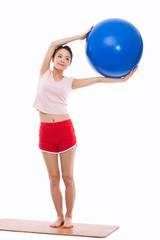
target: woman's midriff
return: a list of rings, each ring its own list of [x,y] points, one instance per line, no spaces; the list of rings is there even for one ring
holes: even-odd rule
[[[41,112],[39,112],[40,120],[40,122],[50,123],[54,122],[58,122],[63,121],[70,119],[70,118],[69,114],[60,115],[56,114],[48,114]]]

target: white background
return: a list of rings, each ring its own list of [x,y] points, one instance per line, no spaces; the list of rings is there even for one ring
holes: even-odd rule
[[[64,0],[59,1],[43,0],[32,0],[22,1],[0,0],[0,135],[0,218],[11,218],[37,220],[52,221],[56,218],[50,195],[47,171],[38,147],[38,136],[39,122],[38,113],[32,106],[36,93],[39,70],[46,51],[53,40],[83,33],[91,26],[105,19],[115,17],[126,19],[134,24],[140,30],[144,43],[144,51],[138,70],[132,78],[126,83],[108,84],[99,84],[86,88],[74,90],[71,94],[69,100],[69,112],[74,124],[78,140],[75,164],[75,177],[77,192],[73,218],[74,222],[115,225],[120,225],[120,229],[107,238],[112,240],[159,239],[160,203],[159,186],[160,181],[159,168],[160,153],[159,149],[160,139],[160,114],[159,110],[160,98],[159,90],[160,86],[159,71],[160,40],[159,25],[160,20],[158,0],[146,1],[111,0],[84,1]],[[78,78],[95,76],[99,75],[89,66],[85,52],[85,41],[79,41],[69,44],[73,51],[74,56],[72,66],[66,71],[66,75]],[[22,233],[4,232],[0,231],[0,239],[6,240],[17,239],[62,239],[63,236],[53,236]],[[62,182],[62,189],[64,194],[64,187]]]

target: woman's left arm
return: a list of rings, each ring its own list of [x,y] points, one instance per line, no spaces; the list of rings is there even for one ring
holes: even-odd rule
[[[92,85],[96,83],[112,83],[125,82],[134,74],[138,67],[138,65],[135,69],[131,70],[129,74],[124,77],[120,78],[116,78],[102,77],[85,78],[81,79],[74,79],[72,85],[72,89],[75,89],[85,87]]]

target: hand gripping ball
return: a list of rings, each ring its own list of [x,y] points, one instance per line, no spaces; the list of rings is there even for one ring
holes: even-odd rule
[[[122,77],[126,75],[133,69],[137,66],[141,58],[143,49],[143,41],[141,36],[139,32],[135,26],[125,20],[119,19],[109,19],[101,22],[94,26],[88,35],[86,41],[86,52],[89,62],[94,69],[104,76],[118,78]]]

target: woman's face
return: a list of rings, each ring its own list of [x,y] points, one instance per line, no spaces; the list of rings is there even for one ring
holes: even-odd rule
[[[63,71],[68,67],[70,66],[71,62],[71,56],[69,52],[68,50],[67,52],[67,50],[63,48],[64,49],[60,49],[59,52],[58,50],[54,57],[53,61],[54,63],[54,67],[59,70]]]

